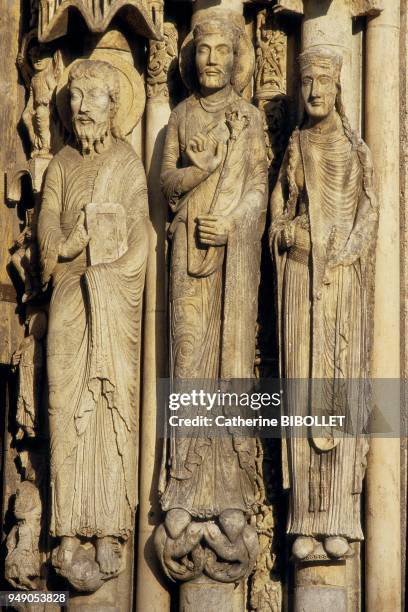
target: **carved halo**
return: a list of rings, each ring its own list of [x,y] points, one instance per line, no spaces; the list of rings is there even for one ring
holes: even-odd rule
[[[241,93],[251,80],[254,71],[255,61],[253,46],[249,37],[242,27],[239,27],[240,35],[235,55],[233,73],[231,83],[234,89],[237,93]],[[180,50],[179,67],[181,76],[186,87],[191,91],[198,91],[199,87],[196,75],[195,58],[195,50],[193,36],[193,32],[190,32],[185,39]]]
[[[57,87],[57,93],[56,97],[58,112],[63,123],[66,129],[70,132],[72,131],[72,125],[68,86],[68,79],[69,73],[73,66],[85,59],[105,61],[113,66],[118,72],[120,84],[119,104],[118,109],[114,118],[114,124],[120,128],[120,132],[124,135],[128,135],[138,123],[143,113],[145,104],[145,96],[144,85],[141,77],[133,66],[114,52],[103,49],[95,49],[88,57],[77,59],[68,66],[62,75]]]

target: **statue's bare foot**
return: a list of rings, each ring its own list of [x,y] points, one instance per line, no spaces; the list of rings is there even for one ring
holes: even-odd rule
[[[315,547],[315,542],[314,538],[306,536],[298,536],[294,542],[292,548],[292,553],[296,559],[302,560],[312,553]]]
[[[118,574],[121,566],[122,550],[120,543],[116,537],[108,536],[96,539],[96,559],[100,567],[101,572],[105,574],[112,575]]]
[[[339,558],[343,557],[348,554],[349,550],[349,544],[346,538],[338,536],[333,536],[325,538],[324,543],[324,549],[328,555],[335,558]]]
[[[67,536],[63,536],[59,547],[56,556],[56,561],[58,566],[61,567],[71,565],[72,559],[75,552],[79,545],[79,541],[75,537]]]

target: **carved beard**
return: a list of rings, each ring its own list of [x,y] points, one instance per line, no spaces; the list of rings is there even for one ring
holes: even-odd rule
[[[79,119],[74,119],[73,122],[74,131],[82,154],[92,155],[93,152],[99,153],[103,149],[103,145],[110,132],[110,121],[107,121],[99,123],[92,122],[83,124]]]

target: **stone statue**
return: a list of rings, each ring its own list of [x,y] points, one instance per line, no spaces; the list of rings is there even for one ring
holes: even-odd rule
[[[183,379],[228,379],[253,377],[261,237],[265,221],[267,178],[265,143],[259,111],[239,95],[254,71],[251,42],[237,25],[220,17],[213,17],[197,24],[181,50],[181,73],[192,95],[176,107],[170,116],[164,150],[161,176],[163,191],[174,215],[169,231],[172,242],[170,280],[171,374],[175,387]],[[256,534],[246,519],[258,502],[255,460],[256,442],[253,438],[236,436],[228,432],[213,439],[204,427],[196,436],[171,441],[161,502],[167,518],[156,534],[157,549],[168,575],[183,580],[205,574],[219,581],[234,582],[247,575],[252,570],[257,549]]]
[[[331,48],[315,47],[300,54],[301,88],[305,114],[302,124],[292,134],[271,200],[270,243],[276,270],[281,375],[288,379],[310,379],[308,384],[296,383],[289,387],[286,408],[289,414],[314,415],[318,409],[320,415],[346,415],[348,428],[353,419],[360,424],[366,422],[370,404],[368,384],[373,313],[374,260],[378,215],[373,185],[373,168],[369,149],[350,126],[343,109],[340,84],[341,58]],[[360,521],[360,496],[366,463],[367,441],[361,436],[361,424],[354,435],[314,429],[308,434],[284,439],[284,484],[291,489],[288,525],[288,533],[296,537],[293,546],[294,557],[308,560],[317,549],[330,558],[341,558],[350,553],[349,542],[363,539]]]
[[[47,327],[47,320],[46,315],[42,310],[29,316],[28,321],[28,335],[24,338],[12,359],[12,365],[18,372],[17,412],[16,416],[17,430],[16,439],[22,439],[25,435],[30,438],[37,436],[39,424],[39,411],[42,396],[44,377],[44,352],[42,340],[45,336]]]
[[[257,14],[256,45],[256,71],[255,88],[257,95],[264,90],[271,92],[275,92],[284,91],[286,84],[286,37],[284,31],[278,27],[276,22],[273,17],[265,9]]]
[[[15,240],[14,244],[10,250],[11,254],[10,260],[24,285],[24,292],[22,298],[22,303],[25,303],[41,295],[41,281],[38,269],[38,249],[36,235],[36,208],[26,211],[26,223],[24,228]]]
[[[82,60],[74,62],[67,78],[73,130],[75,139],[54,157],[47,171],[38,226],[38,237],[44,283],[52,278],[53,293],[50,306],[47,342],[47,364],[49,388],[49,412],[51,447],[51,490],[52,500],[51,535],[62,539],[59,548],[54,551],[53,564],[78,590],[91,591],[99,587],[103,581],[118,574],[124,567],[124,542],[132,535],[137,498],[138,412],[141,316],[149,227],[145,173],[140,160],[131,147],[121,139],[116,117],[123,116],[125,87],[119,69],[103,60]],[[129,64],[126,83],[130,83],[134,69]]]
[[[28,59],[20,55],[18,59],[23,75],[32,74],[29,86],[29,98],[22,117],[28,132],[32,148],[31,157],[52,158],[52,151],[56,144],[55,140],[59,139],[58,128],[53,116],[54,112],[52,100],[63,66],[60,51],[53,51],[48,45],[40,45],[36,43],[29,48]],[[23,65],[26,60],[31,64],[29,68]]]
[[[5,561],[5,577],[12,586],[17,589],[27,590],[38,589],[40,585],[38,581],[41,574],[41,562],[39,548],[39,542],[41,527],[42,504],[39,492],[35,484],[25,479],[17,488],[14,504],[14,515],[17,522],[11,530],[7,537],[6,544],[8,554]]]

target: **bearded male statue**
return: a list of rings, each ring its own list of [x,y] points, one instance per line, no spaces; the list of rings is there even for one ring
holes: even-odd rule
[[[243,30],[233,22],[214,16],[198,23],[181,50],[181,73],[193,94],[174,109],[168,124],[161,175],[163,189],[174,215],[169,231],[172,242],[170,278],[171,376],[175,389],[185,378],[211,381],[249,378],[253,376],[261,243],[265,219],[267,188],[267,167],[264,135],[259,111],[240,95],[251,77],[253,69],[253,49]],[[256,535],[246,521],[258,502],[255,438],[234,435],[231,431],[213,438],[204,427],[190,437],[172,440],[167,458],[169,468],[165,473],[161,500],[163,509],[167,512],[165,523],[156,533],[156,546],[166,572],[174,579],[191,579],[203,573],[212,578],[226,582],[237,581],[251,571],[257,550]]]
[[[52,500],[51,535],[62,539],[53,556],[53,564],[79,590],[96,590],[103,580],[116,575],[123,569],[123,544],[132,533],[137,500],[138,408],[141,312],[147,252],[148,220],[147,190],[143,166],[133,149],[120,138],[119,126],[114,122],[121,104],[119,72],[109,63],[97,60],[81,60],[74,64],[69,74],[68,85],[75,141],[62,149],[50,163],[46,176],[38,227],[38,235],[44,283],[52,279],[53,292],[50,306],[47,344]],[[89,550],[89,541],[93,544],[93,558],[89,562],[94,573],[94,583],[81,584],[79,551]]]

